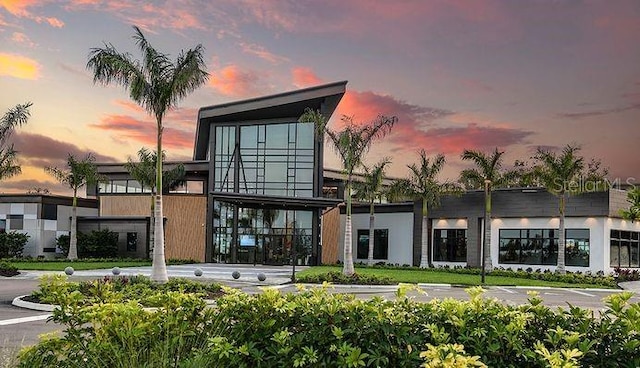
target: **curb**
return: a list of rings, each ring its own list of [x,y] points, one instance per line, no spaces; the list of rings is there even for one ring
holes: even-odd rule
[[[21,308],[39,311],[52,312],[58,307],[55,305],[35,303],[22,300],[22,298],[29,295],[23,295],[17,297],[13,299],[12,304],[14,306]]]

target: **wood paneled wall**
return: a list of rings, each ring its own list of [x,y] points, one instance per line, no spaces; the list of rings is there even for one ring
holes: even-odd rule
[[[322,264],[335,264],[338,260],[338,245],[340,229],[340,213],[339,208],[336,207],[323,212],[322,219]]]
[[[207,198],[203,196],[163,195],[163,215],[166,219],[165,236],[165,258],[170,259],[192,259],[204,262],[205,258],[206,226],[206,218]],[[149,195],[140,196],[120,195],[106,196],[102,195],[100,199],[100,216],[150,216],[151,199]]]

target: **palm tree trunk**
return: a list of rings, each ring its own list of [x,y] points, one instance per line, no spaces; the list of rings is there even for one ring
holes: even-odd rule
[[[77,190],[74,189],[73,195],[72,210],[71,222],[70,229],[70,242],[68,256],[67,258],[70,260],[75,260],[78,258],[77,245]]]
[[[492,218],[491,214],[492,210],[492,202],[491,195],[492,189],[489,185],[486,192],[485,203],[485,215],[484,238],[483,250],[484,256],[484,266],[485,272],[490,272],[493,270],[493,266],[491,252],[491,226]]]
[[[343,273],[346,275],[351,275],[355,272],[354,269],[352,249],[352,232],[351,209],[351,175],[349,173],[347,183],[347,208],[346,210],[347,212],[345,229],[344,248],[344,260]]]
[[[150,207],[150,211],[149,242],[151,248],[150,250],[150,254],[147,255],[147,257],[152,258],[153,256],[153,251],[155,243],[154,244],[155,225],[154,210],[155,206],[154,204],[155,200],[155,196],[152,194],[150,198],[151,202]]]
[[[168,277],[165,260],[164,245],[163,215],[162,200],[162,131],[163,131],[161,119],[157,117],[157,149],[156,172],[156,193],[154,206],[154,241],[152,267],[151,280],[162,283],[168,282]]]
[[[374,224],[375,220],[374,211],[374,205],[372,201],[370,204],[370,216],[369,227],[368,250],[368,266],[372,266],[374,262],[373,258],[374,252]]]
[[[565,214],[566,198],[566,194],[562,193],[560,196],[560,204],[559,208],[560,212],[559,229],[558,252],[556,273],[561,274],[566,274],[565,263]]]
[[[428,210],[427,201],[423,198],[422,205],[422,221],[421,244],[421,255],[420,268],[429,268],[429,262],[428,258],[429,254],[428,243],[429,238],[428,223]]]

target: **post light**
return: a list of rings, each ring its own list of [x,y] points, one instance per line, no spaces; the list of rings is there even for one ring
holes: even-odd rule
[[[485,186],[484,185],[485,197],[485,215],[483,231],[483,237],[481,257],[482,257],[481,264],[481,283],[483,284],[485,283],[486,267],[486,263],[485,258],[487,243],[487,235],[486,226],[490,220],[487,215],[488,213],[487,209],[488,205],[489,186],[491,181],[485,178],[484,182]]]

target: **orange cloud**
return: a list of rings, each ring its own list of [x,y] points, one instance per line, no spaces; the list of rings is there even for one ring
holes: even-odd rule
[[[26,45],[24,46],[31,47],[31,48],[36,46],[36,44],[32,41],[30,39],[26,34],[18,32],[14,32],[12,35],[11,40],[16,43]]]
[[[228,96],[241,97],[247,97],[254,96],[260,93],[263,89],[261,86],[261,74],[252,70],[242,70],[236,65],[230,65],[218,71],[213,73],[213,77],[209,81],[209,85],[215,89],[220,93]]]
[[[34,80],[39,79],[41,66],[37,61],[17,54],[0,53],[0,76],[8,76],[23,79],[29,79]]]
[[[131,140],[136,141],[150,147],[155,147],[156,143],[156,124],[150,120],[142,120],[126,115],[108,115],[102,118],[100,122],[89,125],[92,127],[113,133],[113,138],[117,140]],[[163,132],[163,147],[178,149],[188,149],[193,147],[194,135],[194,131],[187,131],[169,126],[165,126]]]
[[[301,88],[308,87],[321,84],[324,81],[316,75],[311,68],[305,67],[297,67],[292,70],[293,83],[296,87]]]
[[[35,15],[29,11],[29,8],[40,6],[42,5],[42,1],[32,0],[0,0],[0,7],[4,8],[9,13],[17,17],[30,19],[35,21],[38,23],[47,23],[53,27],[60,28],[64,26],[64,22],[54,17]]]

